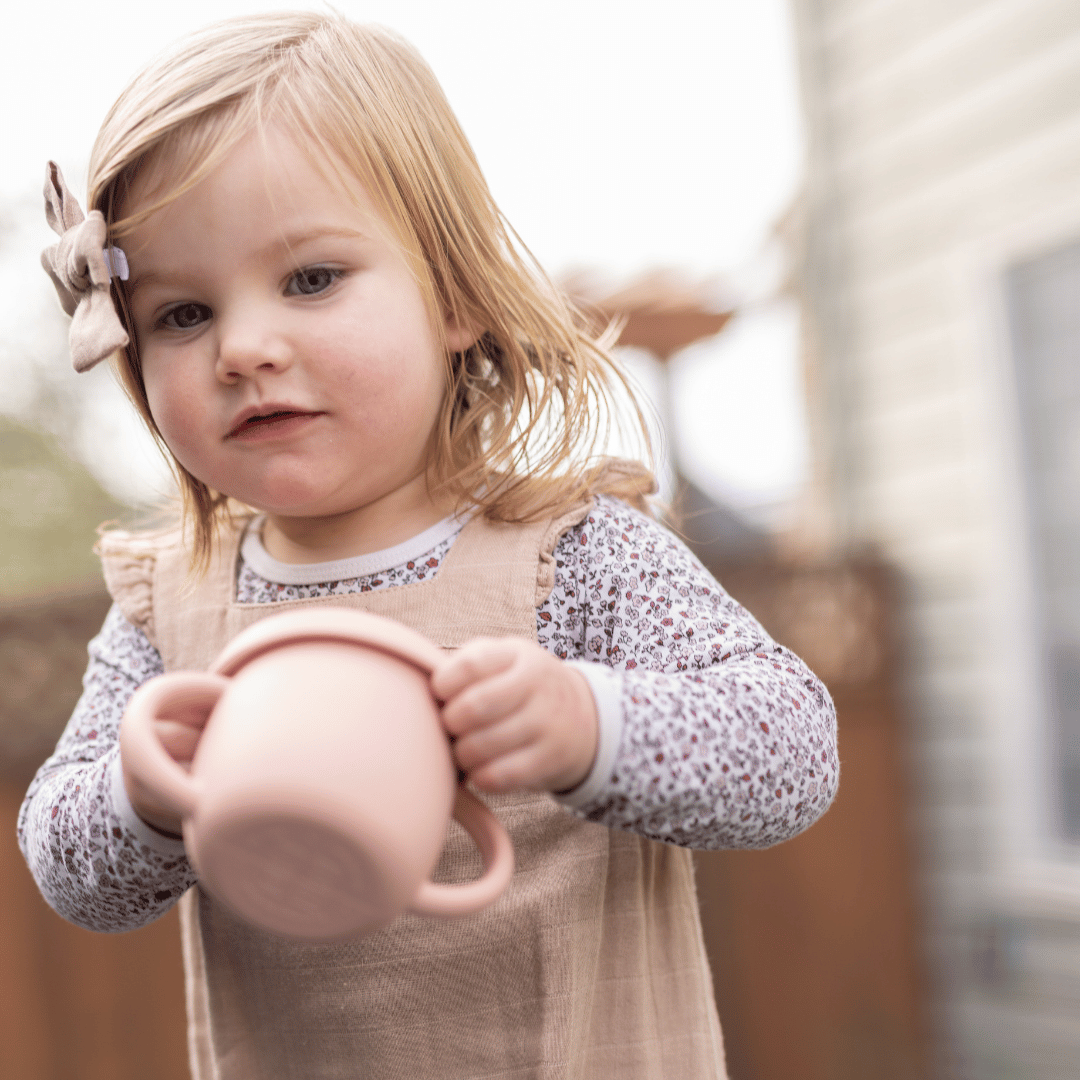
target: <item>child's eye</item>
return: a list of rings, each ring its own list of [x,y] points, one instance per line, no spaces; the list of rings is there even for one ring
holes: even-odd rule
[[[301,269],[290,278],[285,291],[287,295],[314,295],[326,290],[343,276],[343,271],[323,266],[315,266]]]
[[[210,309],[205,305],[192,302],[188,302],[179,305],[167,311],[160,321],[160,325],[173,329],[184,330],[191,329],[210,319],[211,315]]]

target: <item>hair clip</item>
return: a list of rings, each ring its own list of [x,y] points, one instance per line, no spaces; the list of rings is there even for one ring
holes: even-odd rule
[[[106,266],[110,277],[125,281],[129,279],[129,267],[126,256],[123,250],[115,245],[104,248],[103,254]]]
[[[62,239],[42,252],[42,264],[52,280],[64,311],[72,317],[69,333],[69,347],[74,368],[80,374],[129,344],[129,339],[114,305],[110,288],[111,279],[127,280],[129,271],[126,256],[120,248],[106,245],[107,227],[101,211],[93,210],[86,216],[68,189],[55,162],[49,161],[44,191],[48,224]]]

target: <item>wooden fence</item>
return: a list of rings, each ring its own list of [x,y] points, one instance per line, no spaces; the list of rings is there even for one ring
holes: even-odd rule
[[[894,656],[889,645],[889,578],[881,567],[870,564],[793,568],[766,561],[713,567],[726,587],[825,678],[838,706],[842,771],[839,799],[823,820],[795,840],[766,851],[697,853],[699,895],[733,1080],[922,1080],[925,1054],[918,930],[905,809],[905,734],[894,691]],[[175,912],[144,930],[115,936],[93,935],[63,922],[42,902],[15,845],[13,820],[35,766],[48,754],[77,697],[87,641],[99,626],[109,601],[93,592],[0,608],[0,820],[8,822],[0,832],[0,1074],[21,1080],[179,1080],[187,1075],[181,965]]]
[[[753,612],[776,638],[800,654],[828,684],[838,711],[841,776],[838,795],[828,814],[798,838],[767,850],[696,853],[699,897],[732,1080],[923,1080],[926,1075],[925,989],[907,812],[907,738],[895,691],[897,662],[890,635],[893,582],[881,566],[871,563],[796,568],[761,562],[713,568],[727,589]]]
[[[124,935],[96,935],[65,922],[47,907],[29,874],[15,840],[15,821],[25,790],[36,768],[50,753],[78,697],[88,641],[98,630],[110,603],[104,591],[94,589],[2,606],[0,616],[0,1079],[9,1080],[180,1080],[188,1078],[182,968],[176,911],[149,927]]]

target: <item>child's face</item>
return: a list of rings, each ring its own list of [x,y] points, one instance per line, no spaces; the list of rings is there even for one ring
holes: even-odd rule
[[[142,223],[124,243],[131,267],[130,302],[150,408],[166,444],[187,470],[207,485],[281,518],[320,518],[354,512],[400,514],[425,499],[429,441],[446,390],[441,346],[419,286],[366,195],[358,199],[326,181],[288,135],[272,126],[241,141],[205,180]],[[445,334],[451,350],[467,347],[473,338],[450,327]],[[134,213],[147,190],[137,182],[124,211]]]

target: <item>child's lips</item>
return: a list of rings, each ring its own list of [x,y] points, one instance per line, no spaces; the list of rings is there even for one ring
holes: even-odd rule
[[[290,435],[323,413],[283,408],[269,410],[244,416],[229,432],[227,438],[246,441]]]

